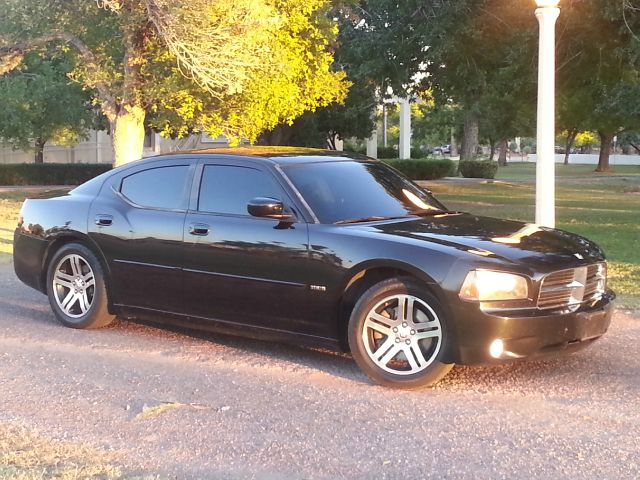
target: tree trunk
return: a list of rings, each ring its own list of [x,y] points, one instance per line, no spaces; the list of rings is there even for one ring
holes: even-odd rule
[[[490,139],[490,160],[493,161],[495,157],[496,147],[496,143],[494,140]]]
[[[472,160],[476,158],[479,141],[479,119],[475,113],[468,113],[465,119],[464,126],[464,132],[461,153],[461,160]]]
[[[564,165],[569,165],[570,153],[575,141],[578,134],[578,129],[571,129],[568,133],[566,140],[565,148],[565,152]]]
[[[285,146],[291,144],[291,139],[293,135],[293,128],[288,125],[280,124],[282,125],[278,125],[271,130],[261,134],[257,143],[260,145],[269,146]]]
[[[112,142],[115,158],[114,166],[118,167],[125,164],[142,158],[144,146],[145,130],[144,126],[145,120],[145,112],[143,108],[138,106],[125,105],[120,108],[111,128],[112,136]]]
[[[615,133],[599,131],[599,134],[601,142],[600,148],[599,163],[596,172],[608,172],[610,169],[610,158],[612,145]]]
[[[34,143],[34,149],[35,153],[34,156],[34,160],[36,164],[43,164],[44,162],[44,147],[46,143],[46,140],[41,138],[37,138]]]
[[[508,166],[508,152],[509,144],[508,139],[503,139],[500,143],[500,152],[499,156],[498,163],[501,166]]]
[[[458,148],[457,144],[456,131],[454,127],[452,127],[451,132],[451,138],[450,143],[451,141],[450,148],[450,154],[453,158],[458,156]]]

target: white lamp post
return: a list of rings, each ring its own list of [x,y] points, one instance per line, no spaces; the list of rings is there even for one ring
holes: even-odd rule
[[[539,67],[538,88],[537,145],[536,200],[536,224],[548,227],[555,227],[555,62],[555,29],[556,21],[560,13],[558,6],[560,0],[536,0],[537,6],[535,13],[540,25]]]

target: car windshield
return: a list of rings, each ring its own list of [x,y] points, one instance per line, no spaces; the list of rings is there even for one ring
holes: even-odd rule
[[[417,216],[440,214],[447,211],[446,207],[425,191],[400,174],[383,163],[347,161],[290,165],[284,166],[283,170],[307,202],[321,223],[350,223]]]

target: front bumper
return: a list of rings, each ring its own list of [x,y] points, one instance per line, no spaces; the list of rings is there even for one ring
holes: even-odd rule
[[[476,305],[459,305],[454,312],[454,329],[455,346],[451,346],[448,351],[451,363],[467,365],[497,364],[520,359],[534,358],[561,353],[571,353],[586,347],[606,333],[611,323],[615,294],[610,291],[593,307],[584,307],[575,312],[550,314],[540,312],[536,315],[519,316],[517,311],[513,315],[503,312],[499,315],[484,312]],[[490,345],[498,339],[503,341],[504,349],[497,359],[490,354]]]

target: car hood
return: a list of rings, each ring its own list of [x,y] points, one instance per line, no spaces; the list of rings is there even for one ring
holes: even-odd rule
[[[560,230],[546,228],[531,224],[488,217],[483,217],[460,213],[456,213],[396,222],[389,222],[357,226],[380,234],[435,243],[463,250],[476,255],[487,257],[500,258],[507,261],[519,263],[524,262],[541,267],[545,265],[551,268],[568,268],[572,266],[602,261],[604,257],[602,250],[594,243],[580,236]]]

